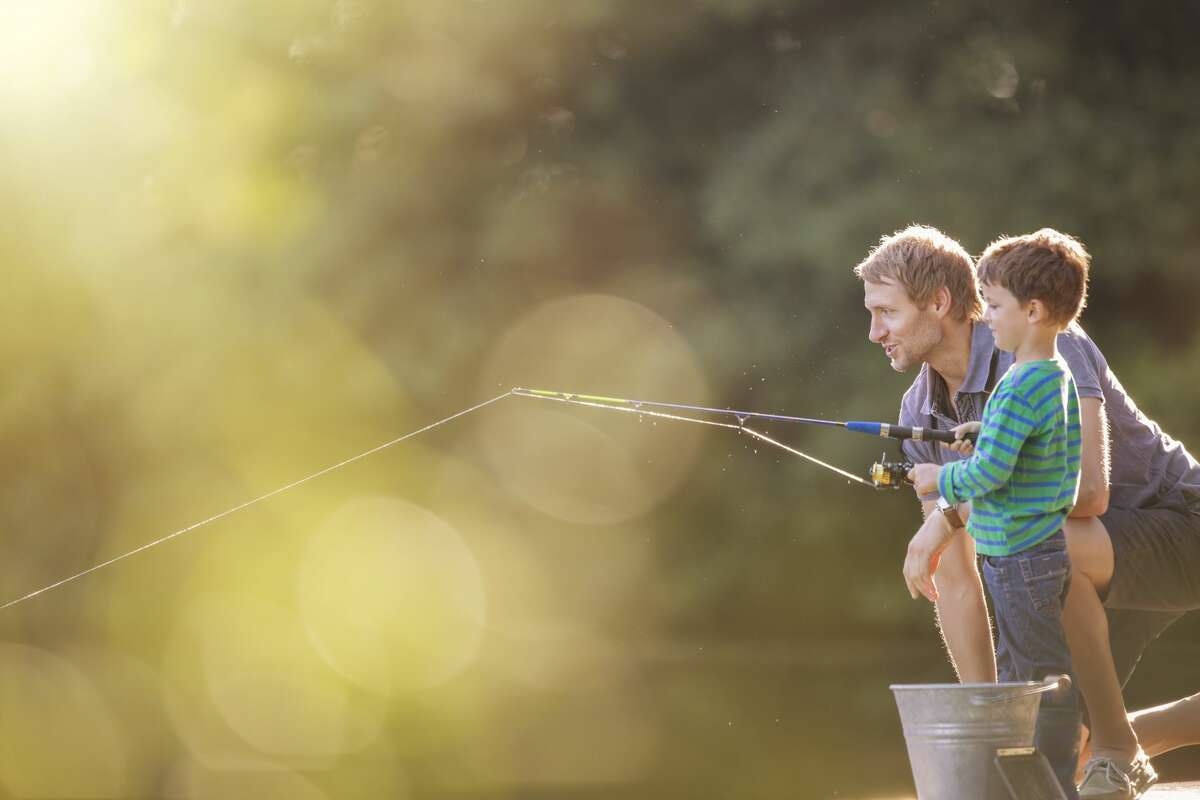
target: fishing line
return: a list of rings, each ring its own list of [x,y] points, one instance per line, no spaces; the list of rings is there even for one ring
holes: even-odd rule
[[[655,411],[634,407],[607,404],[591,400],[577,399],[585,396],[550,396],[535,394],[524,394],[519,390],[513,389],[511,395],[516,396],[555,401],[575,405],[636,414],[640,416],[648,416],[707,425],[738,430],[743,427],[738,424],[721,422]]]
[[[0,612],[137,554],[259,503],[392,446],[512,395],[510,391],[387,442],[247,501],[148,543],[11,601],[0,606]]]
[[[796,455],[870,488],[876,485],[860,477],[775,440],[744,425],[747,418],[760,418],[846,427],[847,423],[753,412],[744,412],[668,403],[627,400],[590,395],[582,395],[515,388],[504,393],[396,438],[166,535],[3,604],[0,611],[10,608],[238,512],[395,445],[511,396],[557,401],[569,404],[705,425],[735,430]],[[723,422],[654,410],[654,408],[667,408],[696,412],[733,414],[738,422]]]
[[[794,448],[776,441],[759,432],[742,425],[741,430],[758,439],[787,451],[833,471],[849,479],[875,489],[875,484],[859,476],[827,463]]]

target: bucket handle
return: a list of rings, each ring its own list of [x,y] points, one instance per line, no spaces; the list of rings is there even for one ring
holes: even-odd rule
[[[1056,689],[1061,686],[1065,688],[1070,685],[1072,679],[1067,675],[1049,675],[1039,684],[1014,692],[998,692],[987,694],[976,694],[971,696],[970,701],[971,705],[988,705],[1007,701],[1034,694],[1038,694]]]

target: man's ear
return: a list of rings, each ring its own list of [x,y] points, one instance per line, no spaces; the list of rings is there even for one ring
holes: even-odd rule
[[[948,288],[943,286],[937,289],[931,299],[929,307],[932,311],[940,317],[944,317],[948,315],[952,306],[952,297]]]

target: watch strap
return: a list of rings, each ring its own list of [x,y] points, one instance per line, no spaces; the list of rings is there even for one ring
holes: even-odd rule
[[[939,497],[937,502],[937,506],[940,510],[953,529],[956,529],[965,527],[964,523],[955,506],[947,501],[943,498]]]

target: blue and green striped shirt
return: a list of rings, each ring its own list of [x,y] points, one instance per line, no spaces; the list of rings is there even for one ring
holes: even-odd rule
[[[952,503],[974,501],[967,526],[981,555],[1009,556],[1034,546],[1059,530],[1077,498],[1080,470],[1081,434],[1077,390],[1066,364],[1059,358],[1015,364],[998,382],[984,409],[976,449],[970,458],[945,465],[939,474],[939,493]]]

